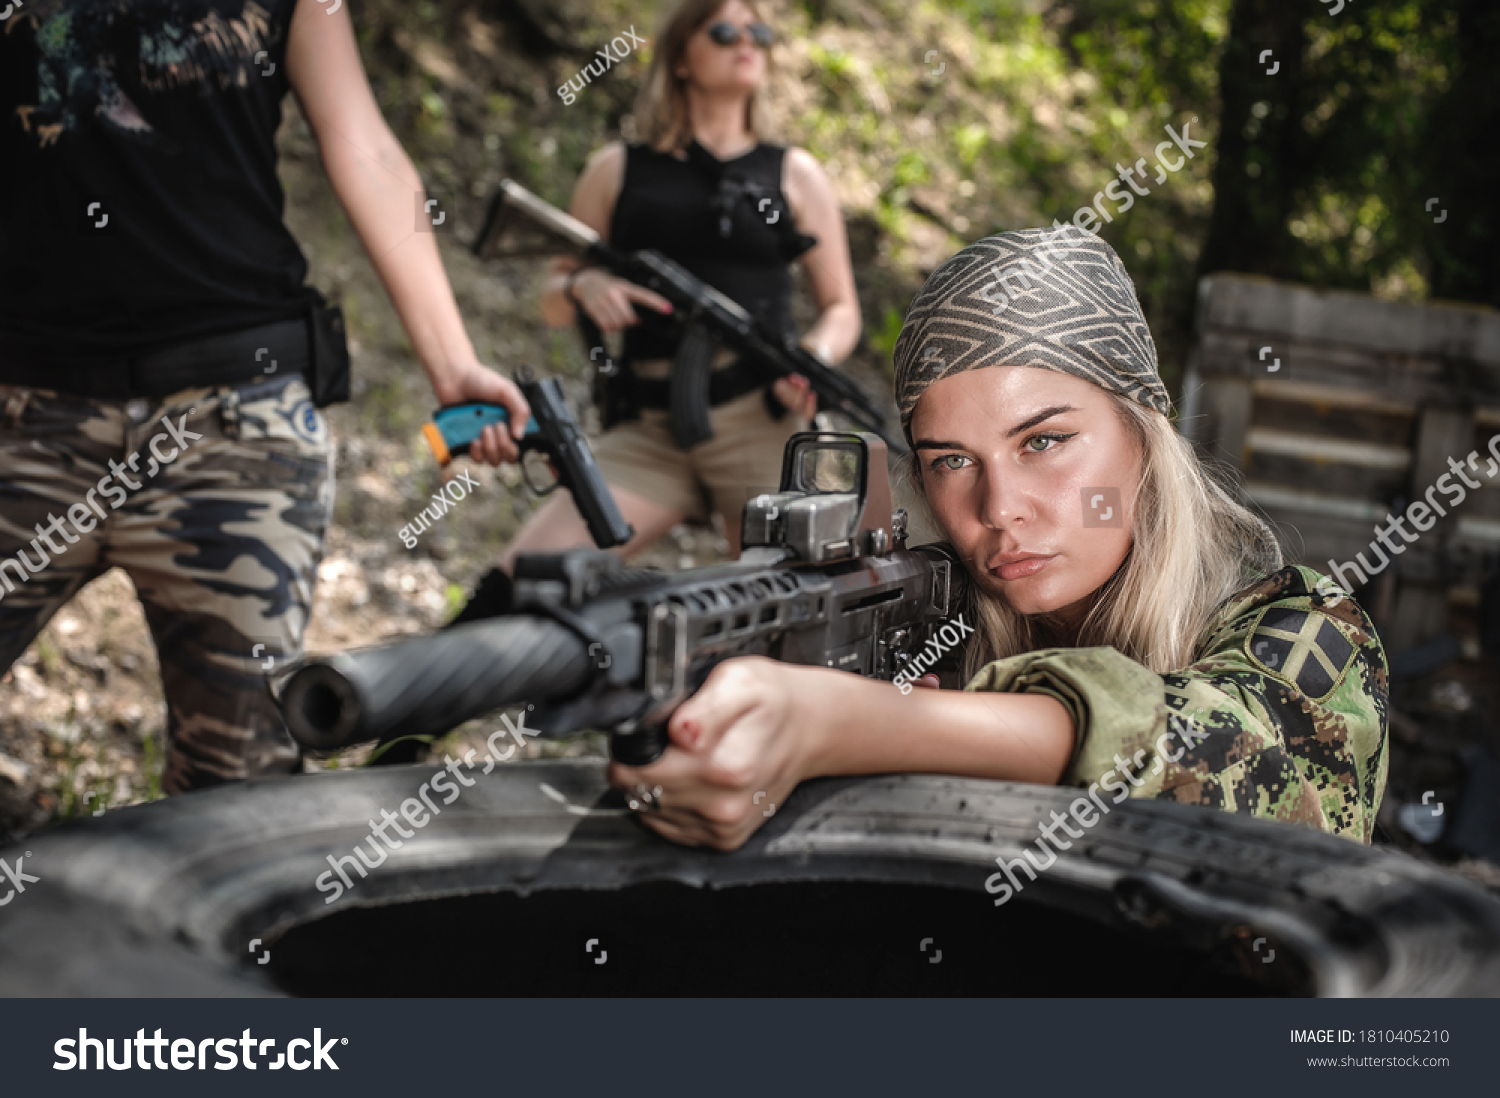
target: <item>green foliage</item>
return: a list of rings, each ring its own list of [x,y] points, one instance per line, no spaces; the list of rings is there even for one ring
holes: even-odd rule
[[[1500,92],[1490,70],[1500,41],[1500,14],[1489,0],[1442,4],[1416,0],[1377,0],[1348,7],[1337,19],[1264,0],[1239,0],[1234,13],[1237,38],[1223,60],[1222,157],[1214,179],[1218,211],[1205,247],[1203,268],[1248,270],[1285,279],[1421,299],[1433,281],[1447,295],[1500,303],[1500,286],[1480,271],[1495,271],[1497,225],[1487,212],[1494,173],[1477,150],[1472,136],[1500,124]],[[1266,76],[1249,64],[1253,34],[1266,26],[1276,30],[1290,65],[1283,79]],[[1437,231],[1425,203],[1436,195],[1445,207],[1470,211],[1462,232]]]
[[[457,615],[465,603],[467,596],[464,588],[456,583],[451,583],[446,586],[444,593],[445,611],[445,618],[450,619]]]
[[[82,760],[71,751],[65,758],[63,775],[59,787],[59,801],[53,817],[57,820],[69,820],[89,815],[101,808],[108,808],[115,783],[110,777],[98,776],[80,786],[77,774]]]
[[[164,795],[162,787],[162,780],[165,761],[165,752],[155,736],[147,732],[142,738],[143,756],[142,771],[146,787],[144,800],[149,802],[161,799]]]
[[[1142,157],[1151,169],[1167,124],[1211,143],[1183,168],[1159,181],[1100,231],[1123,258],[1138,288],[1169,384],[1186,354],[1197,277],[1218,263],[1295,280],[1422,297],[1437,270],[1451,293],[1482,296],[1500,282],[1486,274],[1497,228],[1474,171],[1467,177],[1467,231],[1437,240],[1421,204],[1442,182],[1433,157],[1452,159],[1461,139],[1455,95],[1487,103],[1471,55],[1491,47],[1484,0],[1360,0],[1332,18],[1325,5],[1289,0],[1041,0],[1023,5],[1001,0],[807,0],[764,10],[782,35],[776,58],[783,141],[805,146],[828,167],[847,214],[866,217],[879,230],[878,259],[857,269],[873,353],[888,355],[891,323],[931,266],[965,243],[993,231],[1068,220]],[[528,58],[512,35],[506,64],[463,65],[470,89],[442,80],[419,48],[425,43],[460,53],[473,21],[502,18],[469,0],[425,0],[414,9],[375,0],[372,25],[361,21],[361,41],[381,103],[427,179],[448,172],[455,191],[478,194],[510,174],[554,203],[565,204],[589,152],[619,134],[650,49],[564,106],[552,89],[575,73],[592,46],[631,25],[649,39],[670,3],[609,0],[569,7],[549,26],[566,49]],[[574,340],[565,333],[539,336],[528,356],[541,368],[574,374],[582,363]],[[1276,78],[1253,75],[1260,39],[1275,33],[1286,66]],[[408,427],[392,408],[385,422]]]
[[[62,656],[48,634],[44,631],[37,636],[35,643],[36,651],[45,677],[54,677],[61,665]]]
[[[882,363],[892,361],[894,350],[903,322],[903,314],[892,306],[885,309],[878,326],[873,326],[867,334],[871,346],[878,354]]]

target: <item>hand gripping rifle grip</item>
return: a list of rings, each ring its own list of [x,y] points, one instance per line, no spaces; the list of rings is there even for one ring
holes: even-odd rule
[[[610,736],[610,754],[613,759],[625,765],[636,767],[649,765],[661,757],[670,742],[666,723],[645,724],[634,731],[626,733],[616,732]]]
[[[530,615],[516,615],[463,624],[437,633],[312,660],[289,678],[279,703],[293,737],[306,748],[332,750],[363,742],[409,736],[441,734],[464,722],[501,707],[526,701],[542,702],[578,694],[598,672],[582,638],[558,621]]]

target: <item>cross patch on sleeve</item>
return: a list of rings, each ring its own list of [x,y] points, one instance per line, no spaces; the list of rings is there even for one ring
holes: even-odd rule
[[[1333,693],[1353,660],[1356,648],[1332,617],[1323,613],[1272,606],[1263,611],[1245,642],[1245,649],[1253,663],[1277,679],[1295,687],[1311,700],[1322,701]]]

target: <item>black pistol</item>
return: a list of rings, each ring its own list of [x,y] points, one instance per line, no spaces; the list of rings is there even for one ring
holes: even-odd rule
[[[569,490],[596,546],[602,550],[626,544],[634,534],[633,528],[624,520],[594,459],[593,454],[567,404],[558,378],[520,382],[520,387],[530,407],[532,416],[518,445],[523,454],[533,449],[547,456],[558,473],[558,482],[543,489],[532,481],[523,464],[523,476],[532,491],[544,496],[560,484]],[[509,414],[502,405],[482,402],[468,402],[441,407],[433,414],[432,421],[423,425],[422,432],[440,465],[447,465],[453,456],[467,452],[484,427],[491,424],[509,425]]]

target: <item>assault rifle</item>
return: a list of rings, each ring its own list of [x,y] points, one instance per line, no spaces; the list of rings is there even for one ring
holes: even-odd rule
[[[495,194],[473,251],[483,259],[500,255],[500,241],[514,230],[517,217],[542,233],[541,247],[506,254],[532,254],[543,249],[555,254],[558,248],[661,295],[673,305],[673,316],[682,326],[682,335],[672,366],[669,385],[670,422],[675,439],[684,449],[714,436],[708,415],[712,359],[718,346],[728,348],[753,367],[764,371],[768,380],[794,374],[805,376],[823,408],[839,411],[855,423],[879,435],[894,453],[905,452],[905,443],[887,429],[885,414],[859,387],[790,338],[770,331],[737,303],[653,249],[626,253],[601,240],[594,230],[507,179]],[[604,339],[590,318],[580,310],[580,325],[592,356],[604,348]]]
[[[743,551],[738,561],[670,575],[626,567],[615,555],[585,548],[558,554],[522,556],[516,565],[514,613],[394,643],[311,660],[290,675],[279,697],[292,736],[309,748],[327,750],[367,741],[436,734],[501,707],[530,701],[537,709],[527,720],[544,735],[559,737],[589,729],[610,729],[613,758],[641,766],[659,757],[666,745],[665,721],[723,659],[751,654],[889,679],[960,609],[962,568],[945,546],[906,547],[906,512],[892,513],[885,447],[876,436],[859,433],[806,432],[788,440],[779,492],[748,501],[743,511]]]

